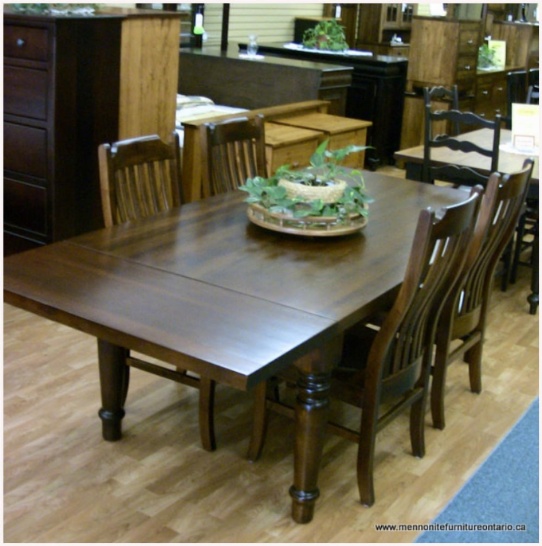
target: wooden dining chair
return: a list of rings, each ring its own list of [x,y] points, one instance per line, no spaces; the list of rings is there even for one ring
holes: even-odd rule
[[[455,164],[436,166],[432,164],[431,153],[433,149],[445,147],[453,151],[468,153],[476,152],[491,159],[489,172],[496,172],[498,167],[501,121],[500,116],[496,115],[494,120],[488,120],[471,112],[462,112],[458,110],[442,110],[432,111],[430,103],[425,103],[424,152],[422,170],[422,181],[432,183],[436,180],[450,182],[458,186],[477,184],[484,184],[487,180],[487,175],[479,173],[476,169],[472,169]],[[446,134],[435,134],[435,124],[446,122],[452,126],[456,125],[462,129],[470,130],[485,128],[493,130],[493,139],[491,148],[484,148],[468,140],[461,140]]]
[[[259,115],[253,118],[242,117],[215,123],[207,123],[202,125],[201,131],[203,171],[203,193],[205,197],[235,190],[246,182],[247,178],[258,176],[267,177],[264,124],[263,116]]]
[[[98,152],[103,216],[106,227],[132,221],[166,211],[181,204],[181,188],[179,140],[177,134],[173,133],[168,143],[164,142],[156,135],[143,136],[120,141],[111,144],[106,143],[99,145]],[[214,400],[215,382],[205,377],[194,374],[187,370],[165,366],[157,363],[151,363],[135,357],[127,350],[126,365],[199,389],[199,416],[201,441],[204,449],[211,451],[216,448],[214,429]],[[124,389],[124,400],[126,400],[129,378]]]
[[[172,133],[169,143],[164,142],[156,135],[143,136],[119,141],[112,144],[106,143],[99,146],[98,151],[103,218],[106,227],[153,215],[181,204],[181,182],[179,141],[177,133]]]
[[[437,109],[438,106],[441,106],[443,101],[448,102],[451,110],[459,110],[459,94],[457,85],[453,85],[450,89],[443,86],[423,87],[424,105],[429,105],[433,111]],[[448,124],[445,130],[446,134],[450,134],[452,136],[456,136],[461,133],[458,123]]]
[[[463,274],[458,279],[445,304],[439,320],[435,341],[436,346],[431,391],[431,408],[433,424],[436,428],[443,429],[445,425],[444,398],[447,366],[463,355],[468,365],[471,391],[479,393],[482,387],[482,354],[486,324],[495,270],[500,257],[513,235],[525,198],[533,168],[533,160],[527,160],[522,170],[516,173],[503,175],[494,172],[489,178],[482,201],[473,239],[466,252],[467,258]]]
[[[380,328],[360,323],[345,332],[343,340],[342,360],[331,376],[330,398],[362,409],[360,426],[356,430],[334,422],[327,422],[330,431],[358,443],[357,476],[361,502],[369,506],[374,503],[373,471],[376,433],[406,409],[410,407],[410,435],[413,454],[421,458],[425,454],[424,419],[436,323],[442,304],[461,269],[465,259],[464,248],[470,243],[482,188],[477,186],[466,200],[459,204],[445,208],[437,214],[429,209],[421,211],[418,222],[403,283],[392,307],[386,315]],[[266,391],[272,391],[269,384],[260,384],[257,389],[254,425],[248,455],[252,461],[260,455],[264,440],[267,414],[266,407],[293,416],[294,410],[272,395],[265,397]],[[291,367],[278,377],[290,383],[296,380],[296,367]]]

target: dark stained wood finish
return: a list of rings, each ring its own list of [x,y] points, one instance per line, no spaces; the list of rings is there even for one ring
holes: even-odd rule
[[[447,366],[462,355],[468,366],[471,392],[479,393],[482,388],[482,355],[489,304],[495,269],[502,254],[512,237],[523,207],[528,189],[533,162],[529,160],[522,171],[502,178],[496,172],[490,176],[484,196],[473,240],[468,249],[465,272],[459,279],[447,300],[437,328],[436,347],[431,394],[431,408],[434,426],[441,429],[445,428],[445,414],[444,401]]]
[[[253,60],[240,58],[237,49],[232,47],[227,51],[221,51],[217,48],[206,47],[199,50],[182,49],[180,53],[179,93],[191,95],[204,95],[213,99],[215,103],[249,109],[255,109],[317,99],[330,101],[329,112],[338,115],[345,115],[348,90],[352,82],[352,66],[342,66],[338,63],[328,64],[306,60],[298,60],[281,58],[265,55],[263,59]]]
[[[4,188],[5,205],[9,212],[4,219],[4,255],[65,238],[102,226],[96,148],[100,142],[117,139],[119,100],[120,41],[122,17],[110,15],[55,17],[12,13],[5,7],[4,20],[4,135],[5,148],[4,179],[9,181]],[[39,223],[30,220],[36,211],[36,198],[39,193]]]
[[[464,249],[471,239],[479,205],[482,188],[478,187],[459,205],[447,208],[438,221],[435,211],[421,210],[413,241],[404,281],[396,299],[379,328],[359,324],[347,330],[337,340],[337,346],[342,347],[339,365],[333,370],[330,384],[328,378],[315,376],[310,389],[316,406],[327,402],[323,394],[330,389],[331,397],[362,409],[360,424],[354,429],[336,421],[327,422],[329,430],[358,443],[357,476],[361,503],[370,507],[375,501],[373,473],[377,432],[406,410],[410,408],[410,432],[412,451],[417,458],[425,455],[425,409],[428,392],[436,326],[443,304],[460,273],[465,259]],[[262,447],[256,443],[264,438],[265,412],[259,410],[266,402],[256,401],[254,433],[249,450],[249,458],[260,453]],[[292,374],[289,369],[281,379],[291,380]],[[260,389],[257,394],[266,396]]]
[[[101,144],[98,149],[100,172],[100,182],[104,223],[106,227],[148,216],[179,206],[181,202],[180,190],[181,182],[179,140],[178,134],[174,132],[167,143],[161,140],[158,135],[148,135],[116,142]]]
[[[204,197],[238,189],[248,179],[256,176],[267,177],[264,125],[264,118],[260,114],[251,119],[246,117],[236,118],[216,123],[206,123],[202,129],[203,185],[203,193]]]
[[[461,154],[451,150],[442,149],[432,151],[432,161],[435,165],[454,164],[474,168],[488,176],[490,172],[490,159],[477,153]],[[511,130],[501,129],[498,171],[502,173],[513,173],[522,169],[523,163],[527,156],[506,151],[503,147],[511,142]],[[421,180],[421,166],[423,162],[423,155],[424,147],[422,145],[398,151],[394,156],[397,161],[405,165],[407,177],[413,180]],[[494,132],[486,128],[458,135],[458,139],[471,141],[481,146],[487,147],[491,145]],[[539,183],[539,157],[534,157],[534,164],[531,185]]]
[[[175,364],[179,360],[191,362],[191,369],[210,378],[241,389],[250,389],[301,357],[298,414],[293,500],[295,521],[308,521],[312,518],[320,459],[320,439],[326,411],[303,406],[301,400],[311,400],[312,375],[318,375],[317,383],[324,385],[339,354],[329,342],[345,329],[391,302],[402,281],[419,212],[424,206],[445,206],[461,201],[465,195],[457,190],[402,180],[366,172],[367,191],[376,199],[371,206],[369,223],[361,233],[332,240],[295,237],[267,231],[249,223],[241,191],[220,195],[136,222],[102,230],[6,259],[4,266],[4,295],[7,302],[83,331],[113,345],[122,346]],[[120,415],[122,396],[101,392],[107,399],[103,406],[114,415]],[[325,408],[325,391],[317,407]]]
[[[494,172],[498,169],[501,121],[500,116],[496,116],[495,120],[488,120],[469,112],[462,112],[454,109],[450,110],[432,111],[430,100],[426,93],[425,97],[424,140],[424,156],[422,172],[422,180],[432,184],[436,179],[461,185],[474,185],[481,182],[484,177],[475,167],[474,172],[464,175],[464,170],[456,171],[456,164],[448,165],[432,165],[432,155],[434,150],[443,148],[464,154],[475,153],[490,159],[490,172]],[[493,134],[487,145],[483,145],[468,139],[463,139],[443,133],[439,134],[434,124],[444,124],[449,127],[457,127],[464,131],[486,128]]]

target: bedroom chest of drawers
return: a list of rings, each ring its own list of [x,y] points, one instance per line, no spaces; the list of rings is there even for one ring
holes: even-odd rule
[[[163,81],[159,94],[148,91],[148,108],[154,121],[146,123],[143,115],[136,112],[140,105],[131,87],[123,83],[123,71],[129,71],[124,78],[132,81],[141,79],[141,71],[145,64],[137,47],[132,48],[133,63],[121,55],[127,48],[126,39],[134,41],[134,33],[147,15],[119,10],[110,10],[90,16],[61,15],[57,16],[12,13],[7,6],[4,11],[4,256],[17,252],[73,236],[102,226],[102,220],[97,159],[97,147],[100,143],[152,132],[163,133],[164,116],[152,105],[167,103]],[[165,61],[173,63],[175,74],[172,80],[168,131],[174,129],[175,104],[177,73],[177,51],[174,47],[174,55]],[[174,29],[173,37],[178,40],[178,29]]]

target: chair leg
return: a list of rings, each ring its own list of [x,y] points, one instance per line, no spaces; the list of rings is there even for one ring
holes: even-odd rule
[[[267,382],[263,381],[257,385],[254,389],[253,427],[249,447],[247,453],[247,457],[252,463],[260,457],[265,438],[267,423],[267,411],[266,407],[267,391]]]
[[[522,251],[523,241],[525,234],[526,216],[524,213],[519,219],[516,231],[516,236],[513,255],[512,262],[510,269],[510,283],[513,284],[517,281],[517,272],[520,260],[521,253]]]
[[[483,342],[481,339],[478,343],[465,352],[465,362],[467,362],[469,367],[469,378],[471,391],[475,393],[480,393],[482,390],[482,350]]]
[[[427,390],[424,388],[424,392],[420,398],[412,404],[410,414],[410,436],[413,455],[420,458],[424,457],[425,453],[425,412],[427,396]]]
[[[502,270],[501,285],[501,291],[505,292],[507,289],[510,281],[511,275],[511,270],[513,267],[513,258],[512,256],[515,252],[513,238],[503,252],[502,257],[503,266]]]
[[[369,507],[373,505],[375,501],[374,482],[374,456],[376,440],[376,432],[377,416],[376,412],[363,408],[362,415],[357,461],[357,476],[360,499],[361,504]]]
[[[430,401],[433,427],[442,430],[445,428],[445,414],[444,403],[446,379],[448,362],[448,345],[437,341],[436,351],[434,360],[432,381],[431,386],[431,399]]]
[[[216,448],[216,442],[214,430],[214,399],[216,382],[203,376],[200,379],[199,417],[200,435],[203,448],[208,451],[214,451]]]
[[[539,225],[537,220],[534,227],[534,238],[532,251],[531,264],[532,271],[531,272],[531,293],[527,299],[530,307],[529,312],[532,315],[536,315],[539,303]]]

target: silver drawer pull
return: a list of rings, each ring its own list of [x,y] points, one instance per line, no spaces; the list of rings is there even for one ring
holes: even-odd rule
[[[17,47],[21,48],[22,47],[26,44],[26,41],[24,39],[20,38],[19,37],[16,41],[16,43]]]
[[[489,95],[489,91],[487,90],[483,90],[482,93],[484,95]]]
[[[498,86],[497,91],[502,91],[505,89],[503,87],[499,87]]]
[[[467,42],[468,45],[473,45],[474,41],[471,39],[470,38]]]
[[[471,70],[471,65],[465,65],[464,69],[467,70]]]

